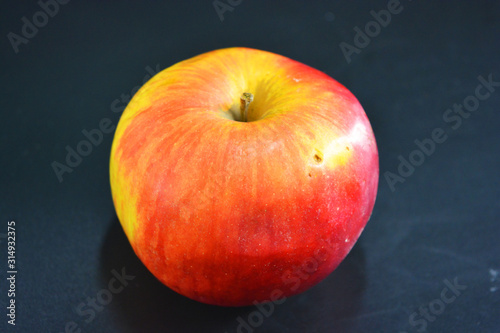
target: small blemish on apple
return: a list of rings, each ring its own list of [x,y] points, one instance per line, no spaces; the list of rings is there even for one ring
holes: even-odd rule
[[[314,151],[313,159],[316,163],[317,164],[321,164],[323,161],[323,154],[319,149],[315,148]]]

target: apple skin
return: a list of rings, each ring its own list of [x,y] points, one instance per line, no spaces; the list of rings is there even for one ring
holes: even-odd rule
[[[329,275],[349,253],[368,221],[375,202],[379,173],[377,145],[368,119],[358,100],[342,85],[324,73],[291,59],[269,52],[247,48],[227,48],[206,53],[173,65],[154,76],[136,93],[122,115],[116,130],[110,158],[110,177],[113,200],[118,217],[134,251],[147,268],[164,284],[175,291],[197,301],[222,306],[243,306],[290,296],[305,291]],[[251,92],[255,97],[248,110],[248,122],[237,121],[241,94]]]

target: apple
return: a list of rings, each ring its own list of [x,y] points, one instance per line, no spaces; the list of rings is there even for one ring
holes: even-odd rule
[[[156,74],[135,94],[121,116],[113,141],[110,162],[110,178],[113,200],[118,217],[135,253],[155,277],[174,291],[200,302],[224,306],[241,306],[282,299],[307,290],[330,274],[348,254],[368,221],[375,202],[379,174],[377,145],[368,118],[355,96],[331,77],[306,65],[277,54],[248,48],[227,48],[206,53],[178,63]]]

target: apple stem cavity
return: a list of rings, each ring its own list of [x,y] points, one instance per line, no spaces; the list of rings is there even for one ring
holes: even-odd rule
[[[241,118],[243,122],[248,122],[248,108],[254,97],[253,94],[245,92],[241,95],[240,100],[240,108]]]

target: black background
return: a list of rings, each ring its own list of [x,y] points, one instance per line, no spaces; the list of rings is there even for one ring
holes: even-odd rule
[[[237,332],[238,318],[259,320],[254,307],[224,308],[200,304],[178,295],[157,281],[134,255],[116,217],[110,193],[108,163],[113,134],[105,134],[102,142],[59,182],[50,164],[54,161],[64,163],[67,145],[73,148],[84,138],[82,131],[97,128],[101,120],[108,117],[115,126],[121,113],[113,112],[112,102],[142,83],[149,69],[163,68],[209,50],[232,46],[246,46],[276,52],[314,67],[337,79],[358,97],[372,123],[379,149],[381,175],[377,200],[371,220],[351,253],[336,271],[317,286],[276,306],[271,315],[253,328],[255,332],[415,332],[425,324],[412,326],[408,318],[440,296],[447,280],[467,286],[457,298],[426,323],[427,332],[500,332],[499,221],[499,123],[500,86],[454,129],[442,118],[448,108],[474,94],[480,75],[500,82],[500,6],[498,2],[472,1],[452,2],[401,0],[402,12],[391,17],[390,23],[347,61],[339,45],[342,41],[354,45],[355,27],[364,28],[373,18],[369,11],[387,9],[387,1],[340,2],[242,1],[219,17],[211,0],[150,2],[114,1],[70,1],[15,52],[7,36],[10,31],[21,36],[24,16],[30,21],[41,6],[34,2],[1,1],[0,27],[1,47],[0,132],[0,231],[1,235],[0,332],[64,332],[67,322],[74,322],[82,332]],[[407,159],[417,147],[413,140],[429,138],[435,127],[445,129],[448,138],[402,183],[397,183],[393,192],[383,174],[387,172],[398,173],[399,155]],[[6,234],[8,220],[16,220],[17,242],[16,326],[7,325]],[[113,271],[123,269],[135,278],[88,322],[75,309],[107,286]]]

